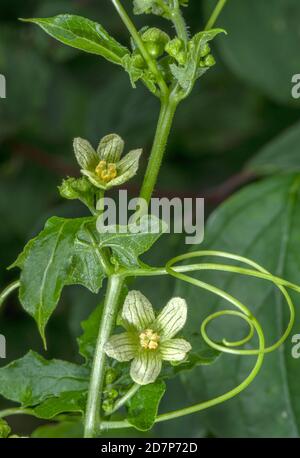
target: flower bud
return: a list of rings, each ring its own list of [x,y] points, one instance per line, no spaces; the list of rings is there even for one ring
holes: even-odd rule
[[[214,66],[216,62],[215,59],[212,54],[210,54],[202,60],[200,62],[200,66],[201,68],[205,68]]]
[[[200,52],[200,57],[203,58],[207,56],[209,54],[210,54],[211,49],[208,43],[206,43],[203,47]]]
[[[147,49],[149,53],[152,57],[157,58],[163,55],[165,47],[170,40],[169,35],[163,31],[157,28],[148,28],[142,35],[142,39],[145,44]]]
[[[187,58],[187,56],[186,51],[184,47],[184,43],[181,39],[177,38],[176,38],[167,43],[167,44],[165,48],[165,51],[172,57],[181,65],[185,65]]]
[[[165,47],[165,51],[172,57],[176,58],[177,54],[183,49],[184,45],[183,41],[182,40],[178,38],[174,38],[174,39],[168,42]]]
[[[71,200],[78,199],[82,195],[87,193],[91,190],[92,186],[88,180],[85,177],[77,179],[78,178],[69,178],[63,181],[62,185],[58,188],[61,196],[66,199]]]
[[[105,399],[102,404],[102,407],[103,411],[108,413],[109,412],[113,409],[113,402],[111,400],[107,399]]]
[[[118,398],[119,394],[117,390],[115,389],[111,389],[109,390],[108,390],[107,394],[107,398],[111,400],[116,400],[114,399]]]

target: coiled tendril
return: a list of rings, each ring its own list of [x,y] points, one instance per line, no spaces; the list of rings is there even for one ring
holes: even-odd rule
[[[290,334],[295,320],[295,309],[291,298],[286,289],[286,286],[300,293],[300,287],[278,277],[274,276],[260,265],[246,258],[228,253],[216,251],[197,251],[197,252],[185,254],[174,258],[169,261],[166,266],[166,270],[168,274],[178,279],[210,292],[224,299],[238,310],[222,310],[211,314],[203,321],[200,331],[203,338],[210,347],[224,353],[228,353],[238,355],[258,355],[255,364],[251,372],[243,382],[233,389],[213,399],[195,405],[158,416],[157,421],[162,421],[197,412],[219,404],[230,399],[240,393],[250,385],[259,372],[262,366],[265,354],[275,350],[284,343]],[[225,291],[186,274],[177,270],[175,265],[183,261],[199,257],[216,257],[225,258],[239,262],[251,267],[253,269],[243,268],[232,265],[203,263],[186,266],[186,272],[207,271],[217,271],[230,272],[260,278],[271,282],[278,288],[284,297],[289,308],[290,315],[289,322],[283,335],[271,346],[266,346],[264,332],[259,322],[245,305],[237,299]],[[249,332],[247,336],[241,340],[230,342],[224,338],[221,344],[216,342],[209,337],[207,329],[208,324],[217,319],[224,316],[235,316],[245,321],[249,327]],[[251,341],[256,332],[259,344],[257,349],[244,349],[236,348],[243,346]]]

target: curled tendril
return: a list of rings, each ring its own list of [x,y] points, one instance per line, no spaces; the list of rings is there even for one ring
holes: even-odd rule
[[[20,281],[19,280],[12,283],[3,290],[0,294],[0,307],[2,306],[4,302],[8,297],[11,294],[17,289],[18,289],[20,285]]]
[[[195,405],[158,416],[157,422],[167,420],[200,411],[224,402],[232,398],[240,393],[250,385],[259,372],[262,366],[265,354],[275,350],[286,341],[292,329],[295,319],[295,310],[291,298],[286,289],[288,287],[300,293],[300,287],[278,277],[274,276],[260,265],[246,258],[228,253],[216,251],[200,251],[186,254],[174,258],[169,261],[166,266],[166,272],[170,275],[178,279],[210,292],[224,299],[239,310],[222,310],[209,315],[203,322],[201,326],[201,333],[204,339],[209,346],[221,352],[239,355],[258,355],[254,367],[246,379],[236,387],[222,395],[210,400]],[[253,268],[247,269],[231,265],[215,264],[209,264],[205,263],[186,266],[186,272],[213,270],[233,273],[260,278],[271,282],[278,288],[284,297],[289,308],[290,313],[290,317],[288,325],[282,336],[273,345],[266,347],[264,333],[260,324],[251,312],[244,304],[234,297],[221,289],[197,279],[196,279],[176,270],[175,264],[198,257],[219,257],[237,261]],[[207,326],[213,321],[223,316],[235,316],[245,321],[249,327],[248,335],[244,338],[238,341],[230,342],[225,339],[222,340],[223,345],[212,340],[209,336],[207,330]],[[246,345],[254,336],[256,332],[259,344],[257,349],[242,349],[236,348]]]

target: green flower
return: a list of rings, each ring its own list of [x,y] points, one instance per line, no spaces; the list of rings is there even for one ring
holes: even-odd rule
[[[100,189],[107,190],[113,187],[122,185],[134,176],[137,172],[142,149],[130,151],[125,157],[121,158],[124,148],[124,142],[121,137],[116,134],[110,134],[102,139],[96,152],[87,140],[80,138],[74,139],[74,149],[76,158],[81,168],[81,173],[89,178],[91,183]]]
[[[122,312],[122,324],[125,328],[127,332],[121,334],[112,336],[106,344],[104,350],[108,356],[121,362],[132,361],[130,371],[131,378],[138,384],[142,385],[146,385],[154,382],[160,374],[163,361],[181,361],[185,359],[187,352],[191,351],[191,346],[186,340],[173,337],[184,327],[187,316],[187,305],[185,300],[181,298],[172,298],[156,318],[153,307],[146,297],[138,291],[130,291],[125,300]]]

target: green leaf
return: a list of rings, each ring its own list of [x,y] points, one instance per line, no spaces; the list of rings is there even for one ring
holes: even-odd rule
[[[291,95],[292,85],[292,75],[299,74],[300,62],[299,43],[297,37],[300,18],[300,4],[298,0],[272,0],[272,7],[269,1],[230,0],[222,12],[220,19],[223,26],[230,32],[228,40],[220,41],[218,45],[222,58],[230,69],[239,77],[250,84],[255,86],[276,101],[299,106],[299,101],[293,99]],[[206,0],[205,4],[208,17],[212,9],[211,0]]]
[[[83,333],[77,340],[79,347],[79,351],[82,356],[88,361],[92,359],[94,352],[97,337],[103,309],[103,305],[99,304],[93,311],[87,320],[83,321],[81,324],[83,331]]]
[[[64,361],[54,359],[52,360],[47,360],[35,352],[31,351],[22,358],[11,363],[4,367],[0,368],[0,394],[10,400],[19,403],[23,406],[34,406],[42,402],[51,397],[58,396],[62,393],[73,391],[80,391],[87,390],[89,382],[89,370],[85,367]]]
[[[141,431],[146,431],[151,429],[155,421],[157,414],[159,405],[162,398],[164,394],[166,389],[166,384],[162,381],[156,381],[158,382],[141,387],[138,391],[130,400],[127,405],[128,409],[128,414],[127,419],[133,427]]]
[[[53,438],[83,438],[83,426],[82,422],[78,421],[68,421],[60,422],[56,424],[48,425],[41,426],[34,431],[31,437],[36,438],[48,438],[46,439]]]
[[[191,40],[189,44],[189,49],[186,64],[184,65],[171,64],[170,68],[173,75],[183,90],[185,98],[190,93],[195,83],[199,78],[205,74],[209,67],[200,67],[201,54],[208,42],[212,41],[215,37],[221,33],[227,33],[222,29],[213,29],[211,30],[197,33]]]
[[[97,294],[102,286],[103,280],[106,275],[102,269],[99,262],[99,252],[92,235],[91,231],[88,229],[89,225],[94,228],[97,221],[89,217],[83,224],[77,234],[73,252],[71,269],[68,277],[66,281],[66,285],[80,284],[88,289],[93,293]],[[80,244],[81,237],[83,237],[88,241],[87,245]],[[90,223],[86,223],[86,221],[94,221]]]
[[[92,312],[86,320],[81,323],[81,325],[83,332],[77,339],[77,341],[79,348],[79,352],[85,359],[87,363],[91,362],[93,357],[99,330],[103,309],[103,305],[101,302]],[[120,296],[120,303],[121,305],[125,298],[128,293],[128,289],[125,285]]]
[[[133,268],[141,265],[139,258],[141,255],[148,251],[167,229],[167,225],[153,215],[145,215],[140,220],[137,226],[133,224],[128,226],[107,226],[101,234],[95,228],[93,224],[87,224],[78,235],[79,239],[85,242],[89,243],[89,240],[87,232],[92,233],[97,242],[100,249],[105,248],[111,248],[113,253],[114,261],[128,268]]]
[[[44,230],[34,239],[30,241],[12,267],[18,266],[22,269],[21,278],[21,284],[19,294],[20,300],[24,308],[36,321],[41,335],[45,342],[45,327],[59,300],[64,285],[81,284],[94,292],[98,291],[101,286],[104,276],[94,249],[80,246],[77,242],[77,235],[81,228],[93,218],[67,219],[53,217],[47,222]]]
[[[281,134],[266,146],[248,163],[247,168],[249,171],[261,174],[274,174],[284,172],[295,172],[300,171],[300,152],[299,148],[300,140],[300,123],[296,124]]]
[[[37,18],[23,19],[23,21],[37,24],[47,33],[54,38],[69,46],[79,49],[88,53],[99,55],[116,64],[122,65],[122,58],[129,53],[128,49],[120,44],[113,38],[108,33],[100,24],[85,18],[74,15],[64,14],[49,18]]]
[[[192,346],[192,350],[188,354],[185,360],[179,363],[167,364],[164,365],[161,375],[162,378],[172,378],[185,371],[189,371],[195,368],[195,367],[204,365],[206,366],[215,363],[220,356],[220,352],[209,347],[199,333],[192,333],[187,339]],[[190,376],[194,376],[191,373]]]
[[[163,15],[163,9],[159,6],[159,2],[156,0],[133,0],[134,10],[134,14],[138,15],[143,14],[150,14],[150,13],[158,15]]]
[[[1,419],[0,420],[0,438],[6,438],[10,435],[11,429],[7,422],[5,420]]]
[[[161,6],[159,1],[157,0],[133,0],[134,10],[134,14],[138,15],[143,14],[150,14],[160,15],[168,19],[170,15],[166,13],[166,12]],[[163,1],[166,5],[168,7],[172,9],[174,8],[174,2],[171,0],[163,0]],[[178,2],[180,6],[188,6],[188,1],[190,0],[179,0],[179,2]]]
[[[27,245],[12,267],[20,267],[22,271],[20,279],[21,283],[19,294],[20,300],[24,308],[36,321],[41,335],[45,343],[45,326],[56,307],[60,298],[63,287],[67,285],[80,284],[97,294],[105,276],[99,261],[99,250],[111,247],[115,263],[129,268],[140,266],[139,256],[148,250],[162,234],[166,228],[165,224],[155,217],[151,216],[145,216],[139,221],[138,232],[133,230],[137,226],[123,227],[109,227],[116,233],[104,232],[100,234],[96,228],[96,218],[67,219],[54,217],[49,220],[41,233]]]
[[[300,177],[293,174],[277,177],[273,177],[247,187],[226,202],[211,216],[206,229],[206,241],[199,249],[219,250],[245,256],[259,263],[271,272],[292,282],[299,284],[300,261],[299,240],[300,214]],[[293,345],[290,338],[282,348],[266,356],[263,367],[254,382],[240,395],[228,402],[208,411],[203,419],[216,437],[300,437],[300,406],[299,387],[300,365],[298,360],[293,359],[291,352]],[[268,282],[229,273],[213,272],[201,272],[201,281],[215,285],[233,295],[246,304],[262,325],[268,345],[274,343],[282,334],[288,323],[289,313],[285,304],[273,286]],[[215,364],[207,368],[197,368],[195,377],[183,373],[187,390],[194,402],[215,397],[237,386],[251,371],[255,362],[255,357],[224,355]],[[198,330],[202,321],[211,313],[231,307],[218,297],[184,283],[179,283],[176,294],[185,297],[188,303],[196,305],[190,308],[187,331],[192,333]],[[241,321],[234,318],[224,318],[214,322],[209,334],[216,339],[239,340],[247,335],[248,330]],[[299,334],[299,322],[293,330],[291,335]],[[299,295],[292,293],[295,304],[299,304]],[[257,341],[253,339],[253,347],[257,346]],[[212,260],[204,258],[203,262]],[[230,418],[230,422],[224,420]]]
[[[139,68],[136,64],[136,57],[131,55],[127,54],[129,55],[125,55],[122,61],[122,65],[129,75],[131,83],[133,88],[136,88],[136,84],[140,79],[144,83],[147,88],[154,94],[156,94],[156,80],[154,75],[146,68]]]
[[[47,419],[51,419],[62,413],[79,413],[83,414],[85,410],[87,392],[86,390],[82,392],[78,391],[64,392],[58,396],[47,399],[38,406],[34,408],[34,415],[40,418]]]

